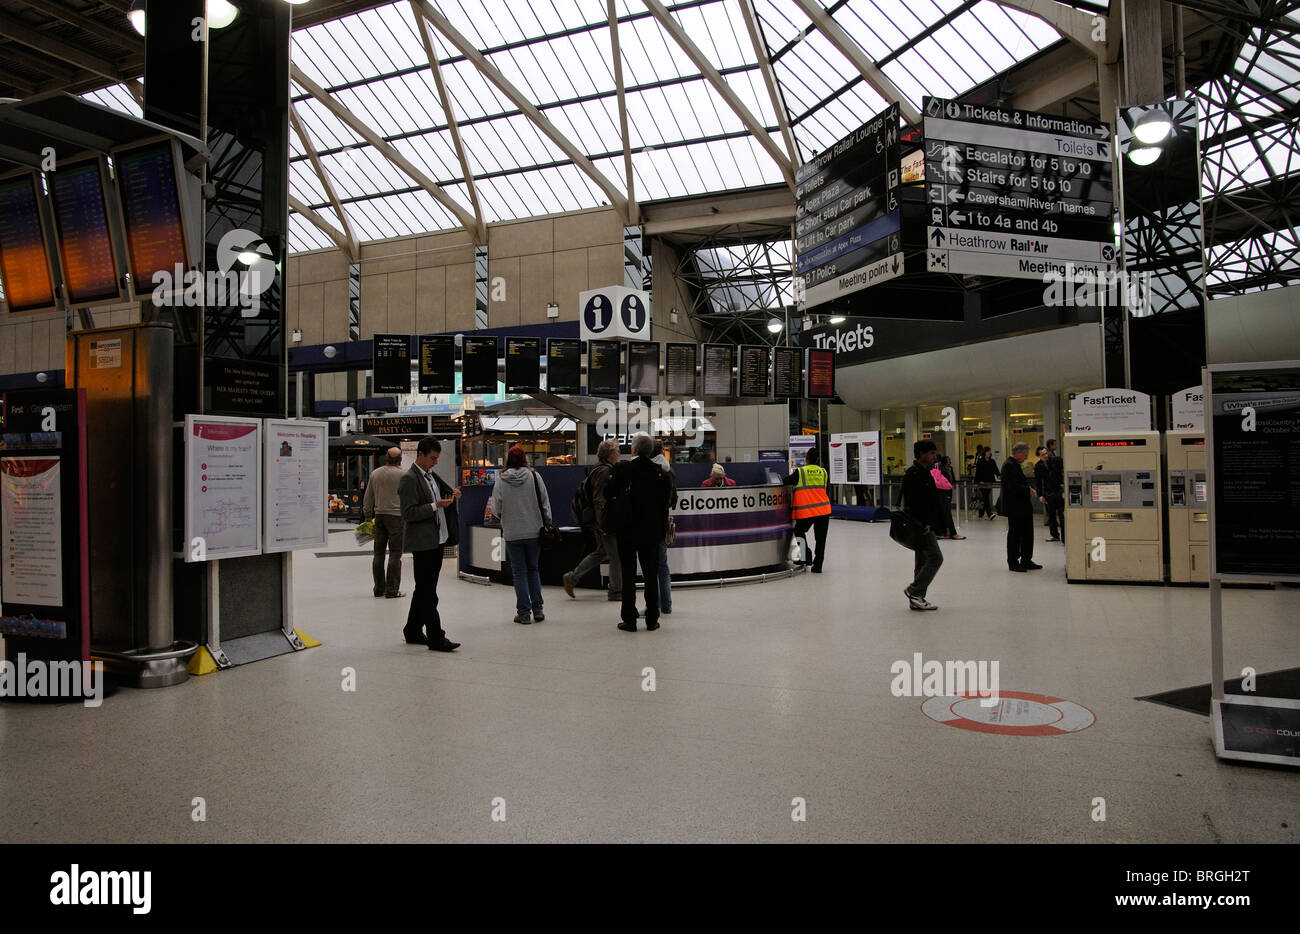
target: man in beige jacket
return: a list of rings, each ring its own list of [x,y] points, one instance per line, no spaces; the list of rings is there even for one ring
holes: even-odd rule
[[[374,554],[372,570],[374,584],[373,591],[375,597],[399,598],[405,596],[400,590],[404,527],[398,490],[398,485],[404,471],[400,468],[402,457],[399,447],[392,447],[386,453],[385,464],[373,471],[368,480],[363,502],[363,513],[366,519],[374,519]],[[387,571],[385,575],[385,550],[388,554]]]

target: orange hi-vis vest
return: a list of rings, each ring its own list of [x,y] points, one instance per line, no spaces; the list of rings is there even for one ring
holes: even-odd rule
[[[832,514],[831,504],[826,488],[828,476],[824,469],[816,465],[805,465],[797,469],[798,481],[795,485],[793,494],[792,517],[797,520]]]

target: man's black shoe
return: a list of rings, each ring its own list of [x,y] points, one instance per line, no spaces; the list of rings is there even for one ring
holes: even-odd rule
[[[414,638],[404,637],[405,643],[410,644],[427,645],[427,639],[423,636],[418,636]]]
[[[1023,562],[1022,569],[1027,571],[1030,570],[1042,569],[1042,565],[1029,561],[1031,562]]]
[[[654,631],[659,629],[660,625],[657,621],[653,622],[647,621],[646,626],[646,631]]]
[[[389,599],[395,599],[402,598],[406,596],[405,592],[400,592],[392,594],[385,594],[384,596]]]
[[[627,632],[636,632],[636,623],[620,622],[617,626],[618,629]]]
[[[431,651],[451,652],[460,647],[460,643],[444,640],[442,644],[437,646],[430,646]]]
[[[1009,570],[1013,572],[1024,572],[1028,569],[1019,565],[1009,565]]]

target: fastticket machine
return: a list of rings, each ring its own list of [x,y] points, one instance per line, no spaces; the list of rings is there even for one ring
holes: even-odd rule
[[[1164,581],[1161,477],[1162,473],[1160,433],[1146,432],[1077,432],[1064,435],[1065,491],[1065,536],[1067,548],[1067,579],[1072,582],[1091,581]]]
[[[1208,500],[1204,433],[1197,431],[1170,431],[1165,434],[1167,474],[1166,479],[1169,549],[1169,580],[1174,583],[1207,582],[1209,569]]]

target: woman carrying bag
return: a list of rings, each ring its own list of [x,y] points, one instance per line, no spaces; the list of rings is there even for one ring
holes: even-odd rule
[[[545,484],[537,473],[527,466],[525,452],[517,444],[508,450],[505,469],[499,474],[491,498],[491,507],[494,515],[500,519],[502,537],[505,542],[512,571],[517,601],[515,623],[526,624],[544,621],[543,600],[538,562],[542,545],[539,539],[539,530],[553,529],[553,518]]]

